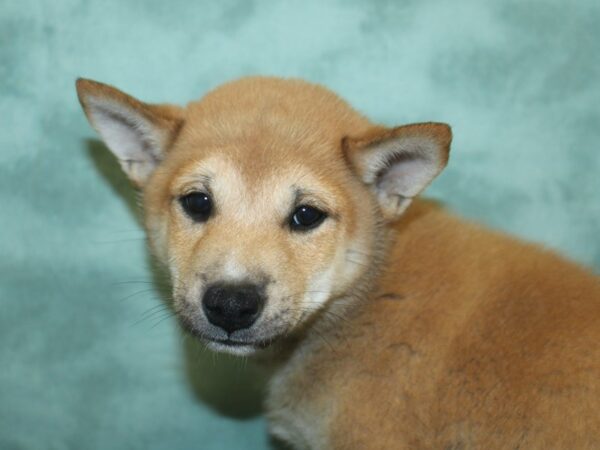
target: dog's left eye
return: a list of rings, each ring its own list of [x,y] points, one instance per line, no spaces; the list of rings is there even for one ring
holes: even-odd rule
[[[290,228],[295,231],[307,231],[318,226],[324,221],[327,216],[324,212],[316,208],[306,205],[301,205],[295,209],[290,219]]]
[[[207,221],[212,212],[213,207],[211,199],[206,193],[198,192],[194,192],[180,197],[180,202],[187,215],[195,221],[202,222]]]

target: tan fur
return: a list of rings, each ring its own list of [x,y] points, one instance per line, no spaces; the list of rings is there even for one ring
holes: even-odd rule
[[[186,326],[210,341],[210,330],[204,326],[198,304],[207,282],[225,279],[268,279],[268,302],[260,319],[247,334],[258,343],[237,350],[209,342],[212,349],[258,355],[276,367],[266,403],[272,432],[297,448],[346,449],[417,449],[600,448],[600,282],[594,274],[547,251],[460,220],[429,201],[411,199],[447,164],[450,129],[442,124],[422,124],[390,129],[374,125],[325,88],[295,80],[248,78],[225,85],[185,108],[146,105],[108,86],[85,80],[78,83],[78,94],[91,122],[97,126],[93,99],[100,98],[153,123],[162,157],[148,179],[135,179],[143,188],[146,225],[151,247],[173,276],[175,308]],[[330,214],[326,221],[311,233],[294,234],[285,226],[296,189]],[[218,213],[204,224],[193,223],[182,212],[177,199],[191,190],[211,190]],[[395,184],[395,179],[381,181],[381,171],[423,155],[426,177]],[[406,176],[401,167],[393,176]]]

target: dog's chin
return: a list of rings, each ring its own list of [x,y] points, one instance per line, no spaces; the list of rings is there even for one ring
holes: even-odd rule
[[[226,353],[238,356],[249,356],[257,352],[262,347],[257,345],[249,344],[242,344],[229,341],[219,341],[205,340],[206,345],[209,349],[213,351],[222,353]]]
[[[270,330],[272,333],[265,333],[264,330],[260,333],[253,332],[247,329],[236,331],[231,337],[224,331],[216,328],[204,325],[199,325],[187,316],[181,315],[178,316],[180,324],[185,331],[200,341],[209,349],[216,352],[225,353],[241,356],[248,356],[265,349],[278,341],[283,334],[283,330]]]

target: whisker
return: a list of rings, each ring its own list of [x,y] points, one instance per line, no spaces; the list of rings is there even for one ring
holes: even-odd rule
[[[154,284],[156,283],[152,280],[126,280],[124,281],[116,282],[112,283],[112,285],[116,285],[133,284]]]
[[[142,317],[133,323],[134,326],[139,324],[147,320],[154,318],[158,315],[165,312],[170,311],[169,307],[165,305],[157,305],[162,308],[157,309],[149,313],[148,311],[142,315]]]
[[[146,289],[139,291],[133,293],[126,296],[117,300],[120,302],[123,301],[130,299],[134,297],[145,293],[155,292],[157,291],[153,288],[149,288],[151,289]]]
[[[156,328],[158,325],[166,320],[175,316],[175,313],[171,312],[168,313],[168,314],[158,320],[151,328],[152,329]]]
[[[129,238],[113,240],[99,241],[92,241],[92,243],[97,244],[114,244],[118,243],[135,242],[146,240],[146,239],[147,238],[144,237],[140,238]]]

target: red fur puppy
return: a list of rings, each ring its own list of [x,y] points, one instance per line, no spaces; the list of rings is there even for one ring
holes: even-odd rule
[[[434,205],[414,198],[442,171],[448,160],[452,132],[446,124],[422,123],[389,129],[373,124],[328,90],[302,81],[250,77],[224,85],[186,107],[145,104],[109,86],[87,80],[77,81],[77,90],[86,115],[134,183],[143,190],[144,219],[151,248],[172,275],[174,307],[183,326],[214,350],[270,359],[275,367],[266,403],[272,433],[296,448],[325,449],[600,449],[600,281],[595,275],[551,253],[458,219]]]

